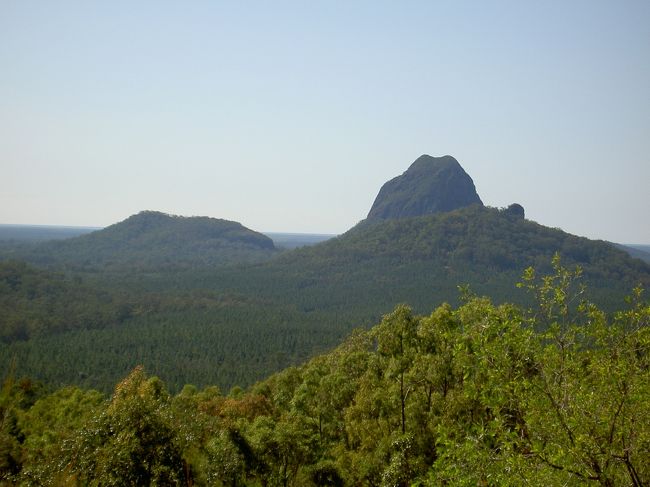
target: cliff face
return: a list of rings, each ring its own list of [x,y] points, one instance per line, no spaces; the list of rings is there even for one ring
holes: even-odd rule
[[[385,183],[380,190],[368,215],[368,219],[396,219],[450,211],[474,204],[483,205],[470,176],[465,172],[456,159],[450,156],[434,157],[423,155],[414,161],[407,171]]]

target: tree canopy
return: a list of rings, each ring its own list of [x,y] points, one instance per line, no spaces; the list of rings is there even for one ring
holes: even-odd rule
[[[290,367],[245,390],[234,388],[226,395],[215,387],[185,386],[177,395],[170,395],[162,381],[137,367],[120,382],[108,400],[94,392],[68,387],[48,394],[34,382],[6,377],[0,398],[0,473],[5,481],[28,485],[58,484],[73,485],[247,485],[251,486],[368,485],[378,486],[449,485],[649,485],[650,475],[650,308],[641,288],[635,288],[624,307],[609,315],[584,298],[580,269],[567,269],[556,257],[552,274],[539,276],[530,268],[520,283],[536,297],[530,308],[507,303],[498,305],[465,289],[460,307],[443,304],[424,316],[401,304],[369,330],[357,330],[335,349],[296,367]]]

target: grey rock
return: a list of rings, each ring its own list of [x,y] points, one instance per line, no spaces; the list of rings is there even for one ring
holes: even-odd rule
[[[474,204],[483,205],[470,176],[465,172],[456,159],[451,156],[435,157],[423,155],[414,161],[407,171],[385,183],[380,190],[368,215],[368,220],[379,219],[397,219],[435,213],[447,212]]]

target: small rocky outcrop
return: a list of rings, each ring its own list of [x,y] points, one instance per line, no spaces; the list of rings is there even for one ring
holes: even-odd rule
[[[513,218],[518,219],[525,219],[525,212],[523,206],[517,203],[513,203],[503,210],[505,214]]]

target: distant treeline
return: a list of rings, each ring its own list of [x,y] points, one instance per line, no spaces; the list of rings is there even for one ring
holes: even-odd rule
[[[98,230],[100,228],[90,227],[50,226],[46,225],[18,225],[0,224],[0,244],[4,241],[23,242],[36,242],[50,240],[65,239],[75,237]]]

